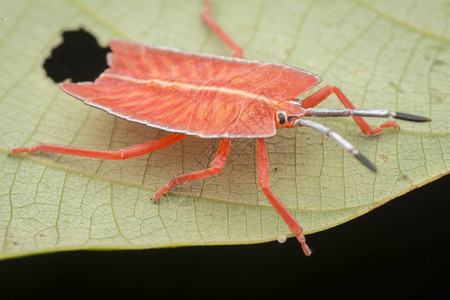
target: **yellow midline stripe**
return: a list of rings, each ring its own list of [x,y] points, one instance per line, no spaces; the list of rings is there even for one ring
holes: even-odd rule
[[[114,78],[139,84],[148,84],[146,85],[155,84],[165,87],[178,87],[185,90],[197,90],[202,92],[205,91],[213,91],[242,96],[241,97],[261,100],[268,103],[277,106],[278,102],[264,96],[251,93],[240,90],[231,89],[222,87],[212,86],[206,86],[202,87],[192,84],[173,81],[168,81],[156,79],[136,79],[131,77],[114,74],[106,74],[102,76]]]

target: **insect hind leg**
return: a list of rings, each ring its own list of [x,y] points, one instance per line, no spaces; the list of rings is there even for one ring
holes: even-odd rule
[[[43,152],[56,153],[85,157],[95,158],[100,159],[117,160],[121,159],[122,160],[146,154],[170,145],[186,137],[184,134],[172,134],[163,138],[145,143],[125,148],[115,151],[106,151],[89,149],[57,145],[42,143],[40,144],[22,148],[10,148],[10,154],[23,153],[31,153],[39,151]]]
[[[216,175],[222,171],[228,156],[230,149],[230,139],[222,138],[215,157],[211,163],[209,168],[202,170],[184,174],[176,176],[169,181],[164,187],[159,190],[153,195],[152,200],[156,203],[160,197],[170,190],[176,185],[195,180],[202,179]]]
[[[211,17],[211,5],[210,0],[204,0],[204,6],[202,12],[202,18],[205,23],[210,29],[214,31],[217,36],[233,51],[233,57],[242,58],[243,56],[243,52],[242,48],[231,39],[215,20]]]
[[[338,87],[332,86],[327,85],[306,98],[302,102],[302,107],[306,109],[314,107],[323,101],[332,94],[336,95],[345,108],[351,109],[355,109],[354,105],[351,102],[346,96]],[[370,126],[362,117],[352,116],[352,117],[357,124],[362,130],[365,133],[369,135],[374,135],[382,132],[385,128],[398,127],[398,123],[394,121],[387,121],[376,127],[372,128]]]

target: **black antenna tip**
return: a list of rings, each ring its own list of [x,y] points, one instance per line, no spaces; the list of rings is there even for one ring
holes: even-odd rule
[[[396,112],[392,114],[392,117],[398,119],[415,122],[428,122],[432,120],[430,119],[425,117],[408,114],[397,112]]]
[[[364,156],[361,153],[357,152],[356,152],[352,154],[365,166],[373,172],[376,173],[377,171],[377,170],[374,164],[373,164]]]

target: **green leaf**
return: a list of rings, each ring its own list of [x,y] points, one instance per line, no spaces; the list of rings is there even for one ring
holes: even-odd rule
[[[0,247],[3,258],[74,249],[129,249],[194,245],[256,243],[273,240],[280,234],[289,234],[289,230],[258,189],[255,160],[255,142],[251,140],[233,140],[231,156],[222,174],[175,188],[156,205],[149,200],[153,193],[175,175],[204,168],[210,163],[218,142],[190,137],[177,144],[148,155],[124,161],[105,161],[53,154],[8,155],[8,149],[43,142],[97,149],[114,150],[162,137],[167,133],[119,119],[87,106],[65,94],[47,77],[42,67],[52,48],[59,44],[63,30],[83,28],[95,35],[104,46],[110,38],[116,37],[201,52],[230,55],[231,51],[200,21],[201,1],[56,1],[1,1],[0,6]],[[447,1],[296,1],[212,1],[213,16],[244,50],[246,58],[282,63],[306,69],[323,77],[323,84],[338,85],[358,108],[382,108],[430,117],[433,122],[416,124],[401,121],[401,130],[389,129],[377,137],[366,137],[350,119],[319,120],[341,134],[378,166],[378,174],[372,174],[332,141],[306,128],[279,131],[277,136],[267,140],[271,173],[271,187],[309,233],[320,231],[350,220],[398,196],[447,174],[450,160],[449,116],[450,40],[449,7]],[[320,106],[341,107],[334,96]],[[370,119],[373,127],[382,121]]]

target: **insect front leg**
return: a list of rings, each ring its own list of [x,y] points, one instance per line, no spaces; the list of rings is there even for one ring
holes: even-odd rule
[[[269,172],[268,159],[266,147],[265,143],[265,139],[257,139],[257,158],[258,170],[259,184],[262,190],[272,205],[288,226],[292,233],[296,236],[302,247],[303,251],[307,256],[311,255],[311,251],[306,243],[306,240],[303,234],[303,230],[292,214],[289,211],[281,202],[271,190],[269,186]]]
[[[161,196],[172,189],[176,185],[195,180],[202,179],[216,175],[222,171],[228,156],[230,149],[230,139],[222,138],[215,157],[211,163],[209,168],[202,170],[180,175],[173,178],[162,188],[153,195],[152,200],[156,203]]]
[[[355,109],[354,105],[351,102],[345,95],[338,87],[332,86],[327,85],[306,98],[302,102],[302,107],[306,109],[314,107],[323,101],[332,94],[336,95],[345,108],[351,109]],[[395,127],[399,126],[396,121],[388,121],[376,127],[372,128],[370,126],[362,117],[352,116],[358,126],[362,129],[364,133],[371,135],[377,134],[381,132],[386,128]]]

